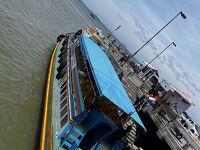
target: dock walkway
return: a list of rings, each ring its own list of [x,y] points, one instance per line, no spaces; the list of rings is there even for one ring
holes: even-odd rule
[[[136,84],[135,79],[137,82],[141,82],[137,80],[140,80],[138,79],[137,79],[136,75],[131,76],[127,76],[126,71],[127,73],[129,69],[129,66],[125,65],[122,67],[118,62],[118,61],[122,56],[120,52],[114,48],[113,48],[107,52],[107,54],[111,61],[115,69],[118,74],[122,72],[125,72],[125,73],[121,81],[122,81],[123,85],[126,90],[128,94],[130,99],[134,102],[135,102],[137,95],[138,90],[138,86],[142,85],[141,84],[137,84],[136,86],[135,82]]]

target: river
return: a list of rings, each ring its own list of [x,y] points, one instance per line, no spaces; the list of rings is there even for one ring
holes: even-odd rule
[[[6,0],[0,2],[0,150],[25,150],[38,149],[38,145],[40,136],[40,131],[42,112],[44,91],[46,78],[50,56],[55,45],[56,37],[64,31],[72,32],[82,28],[93,25],[101,27],[100,23],[92,18],[88,9],[78,0],[22,0]]]

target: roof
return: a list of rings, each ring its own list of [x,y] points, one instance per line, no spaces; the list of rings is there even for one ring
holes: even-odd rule
[[[80,43],[81,41],[81,47],[85,50],[84,54],[87,58],[91,66],[92,72],[99,90],[100,94],[100,96],[104,96],[124,111],[128,114],[132,113],[131,117],[142,127],[146,130],[137,112],[134,107],[125,90],[118,76],[106,54],[104,52],[99,46],[88,37],[87,37],[83,35],[81,37]]]
[[[145,61],[142,61],[146,64],[144,65],[148,65],[148,67],[154,70],[155,70],[157,76],[159,77],[159,74],[157,69],[155,68],[150,64]]]
[[[191,99],[189,95],[186,93],[178,89],[175,89],[176,92],[182,97],[183,97],[183,101],[184,100],[191,105],[193,104]]]
[[[146,66],[148,63],[148,67],[154,70],[158,70],[157,69],[147,62],[145,61],[143,61]]]

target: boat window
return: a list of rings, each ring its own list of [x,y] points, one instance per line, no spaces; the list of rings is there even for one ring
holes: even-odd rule
[[[63,111],[60,112],[61,119],[67,112],[67,107],[63,107],[65,108],[61,110]]]
[[[61,85],[61,89],[66,85],[66,81]]]
[[[65,98],[60,105],[60,109],[64,109],[63,108],[67,103],[67,97],[65,97]]]
[[[61,94],[66,90],[66,86],[65,85],[63,89],[62,87]]]
[[[64,126],[68,119],[68,115],[66,113],[66,115],[61,121],[61,128]]]
[[[61,95],[60,99],[61,103],[66,96],[67,95],[67,91],[66,91]]]

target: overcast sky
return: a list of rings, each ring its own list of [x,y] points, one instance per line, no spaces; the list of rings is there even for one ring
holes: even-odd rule
[[[187,17],[187,19],[182,19],[181,16],[177,18],[166,28],[148,45],[140,52],[135,56],[141,61],[149,61],[157,54],[172,42],[176,42],[176,47],[171,46],[168,50],[159,57],[153,64],[160,72],[161,76],[174,86],[186,92],[192,99],[196,106],[189,109],[189,112],[194,119],[200,124],[200,83],[199,85],[200,77],[200,49],[200,12],[199,14],[200,6],[200,0],[194,0],[192,1],[184,0],[124,0],[82,0],[99,18],[110,30],[114,30],[117,26],[121,25],[122,27],[114,33],[122,43],[124,43],[131,52],[135,52],[139,48],[153,35],[179,12],[182,10]]]

